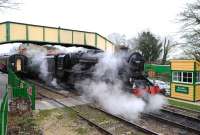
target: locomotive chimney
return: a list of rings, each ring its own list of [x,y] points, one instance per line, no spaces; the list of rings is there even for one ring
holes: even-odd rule
[[[129,48],[125,46],[119,45],[117,46],[115,46],[115,52],[117,53],[124,54],[128,52]]]

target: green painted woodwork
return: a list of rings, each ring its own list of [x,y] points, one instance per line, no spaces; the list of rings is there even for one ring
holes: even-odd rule
[[[170,69],[171,71],[170,65],[163,65],[149,64],[145,64],[144,66],[144,70],[147,71],[153,71],[157,73],[163,73],[170,74]]]
[[[193,93],[194,93],[193,96],[193,101],[196,101],[195,97],[196,93],[195,88],[196,90],[195,86],[196,82],[196,72],[194,72],[193,75],[193,86],[194,84]],[[196,62],[194,62],[194,71],[196,71]]]
[[[26,25],[26,40],[28,41],[29,40],[29,36],[28,25]]]
[[[6,40],[9,41],[10,41],[10,23],[6,23]]]
[[[72,30],[72,44],[75,42],[73,41],[74,39],[74,32]]]
[[[12,94],[13,98],[19,98],[17,97],[28,99],[30,99],[32,103],[32,108],[34,111],[35,107],[35,95],[36,97],[35,85],[29,83],[25,81],[20,79],[20,78],[16,76],[14,72],[10,69],[8,71],[8,84],[9,86],[12,90]]]
[[[97,47],[97,34],[95,34],[95,47]]]
[[[170,77],[171,75],[170,80],[170,98],[171,96],[171,89],[172,77],[172,73],[171,66],[171,62],[170,65]]]
[[[189,93],[189,88],[184,86],[175,86],[175,92],[187,94]]]
[[[86,40],[86,33],[84,33],[84,44],[87,45]]]
[[[0,102],[0,134],[3,135],[7,135],[7,129],[8,113],[8,95],[7,86],[4,84],[0,84],[0,91],[1,95]]]
[[[43,27],[43,41],[45,41],[45,27]]]
[[[58,43],[60,43],[60,26],[58,29]]]

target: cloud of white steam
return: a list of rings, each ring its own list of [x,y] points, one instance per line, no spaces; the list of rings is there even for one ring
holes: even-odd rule
[[[30,65],[29,65],[32,69],[34,71],[38,74],[39,74],[39,78],[46,82],[47,83],[57,88],[61,88],[60,87],[57,82],[56,78],[53,78],[53,77],[48,69],[49,66],[48,64],[47,57],[46,57],[48,53],[52,54],[69,53],[81,51],[86,51],[88,50],[82,47],[68,47],[68,48],[60,46],[56,46],[56,48],[51,49],[54,51],[48,51],[46,47],[44,46],[42,46],[31,44],[28,45],[26,44],[19,46],[24,49],[26,50],[22,53],[27,56],[31,61]],[[51,48],[51,46],[47,46],[50,48]],[[50,66],[54,66],[52,65],[50,65]]]
[[[46,57],[47,53],[47,49],[41,46],[31,45],[27,45],[26,47],[25,45],[26,51],[24,53],[30,60],[31,58],[31,62],[29,66],[32,67],[33,70],[38,73],[40,78],[44,81],[46,81],[48,77],[49,72],[48,71],[48,65]]]
[[[106,110],[116,115],[120,115],[130,120],[132,120],[136,119],[141,112],[145,112],[152,111],[159,109],[165,102],[164,97],[159,95],[151,96],[149,98],[149,103],[145,102],[142,98],[137,97],[130,93],[123,90],[123,82],[119,79],[118,75],[118,71],[124,62],[122,58],[118,56],[118,57],[115,56],[111,54],[105,54],[104,56],[95,66],[94,78],[90,79],[87,79],[76,83],[76,86],[82,90],[84,95],[89,99],[95,100],[100,105]],[[111,82],[110,82],[106,80],[111,80]]]
[[[1,45],[0,46],[0,55],[10,55],[18,53],[18,48],[20,45],[20,43],[9,43]]]
[[[50,84],[56,88],[59,88],[57,89],[61,88],[59,84],[57,83],[57,79],[55,78],[54,77],[50,83]]]
[[[64,54],[68,53],[72,53],[79,52],[79,51],[86,52],[88,49],[81,47],[74,47],[76,46],[72,47],[65,47],[57,45],[55,46],[58,50],[59,48],[59,53],[66,53]]]
[[[126,118],[129,119],[136,119],[139,113],[144,111],[145,105],[146,103],[140,98],[138,98],[131,94],[126,92],[122,91],[122,85],[119,81],[113,84],[108,84],[105,82],[97,81],[99,82],[88,80],[84,80],[86,81],[81,82],[82,87],[84,91],[84,95],[95,100],[99,104],[107,111],[116,115],[121,115]]]
[[[164,96],[160,95],[156,94],[158,95],[150,95],[149,99],[149,103],[147,105],[145,109],[146,112],[150,112],[158,110],[165,104],[167,103],[167,100]]]

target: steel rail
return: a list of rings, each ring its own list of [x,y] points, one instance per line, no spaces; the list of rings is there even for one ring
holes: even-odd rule
[[[181,113],[181,112],[169,110],[165,108],[166,109],[159,109],[163,112],[170,113],[174,115],[184,117],[186,119],[195,121],[200,123],[200,119],[198,118],[187,115]]]
[[[123,118],[112,114],[107,112],[107,111],[104,110],[100,108],[97,108],[91,105],[87,105],[90,107],[98,110],[106,114],[110,115],[115,118],[119,120],[123,121],[127,124],[131,126],[133,126],[139,130],[144,131],[142,132],[154,135],[160,135],[160,134],[145,128],[140,126],[137,124],[129,121]]]
[[[86,118],[79,113],[79,112],[72,108],[67,106],[61,102],[53,98],[47,96],[43,94],[39,93],[41,95],[46,98],[50,100],[52,100],[57,103],[63,106],[64,107],[66,107],[70,109],[76,113],[80,118],[88,122],[88,124],[95,126],[100,132],[102,132],[107,135],[113,135],[113,134],[103,128],[95,123]]]
[[[194,127],[194,123],[190,122],[192,121],[186,121],[189,119],[185,119],[185,120],[180,118],[180,117],[177,117],[179,115],[176,114],[175,116],[177,116],[175,117],[173,116],[174,114],[170,116],[169,114],[173,114],[171,112],[167,114],[150,113],[146,114],[148,113],[143,114],[143,117],[149,117],[155,119],[157,119],[159,121],[165,122],[171,125],[173,125],[177,127],[178,127],[194,132],[198,134],[200,134],[200,128],[196,128]],[[198,123],[199,126],[200,123],[197,122],[194,122],[197,124]],[[179,116],[180,116],[183,118],[185,118],[181,116],[180,114]],[[174,117],[174,119],[172,118]]]
[[[124,118],[119,117],[107,112],[102,110],[102,109],[95,108],[89,105],[88,106],[98,110],[116,119],[122,121],[130,126],[135,128],[142,132],[153,135],[158,135],[160,134],[155,132],[140,126],[136,124],[124,119]],[[79,112],[72,108],[67,106],[58,100],[47,96],[40,93],[38,93],[48,99],[52,100],[61,105],[64,107],[70,108],[71,109],[75,112],[76,112],[78,116],[87,121],[88,123],[93,125],[98,129],[106,134],[110,135],[114,135],[113,134],[105,129],[99,125],[98,125],[91,121],[86,118],[79,113]],[[36,84],[36,83],[32,81],[30,82],[34,83],[39,86],[40,87],[42,87],[48,90],[49,90],[54,93],[57,94],[65,96],[65,95],[54,90],[53,89],[38,83]]]
[[[200,120],[200,111],[196,111],[191,109],[188,109],[177,106],[171,105],[166,105],[168,106],[163,106],[164,109],[179,110],[189,112],[191,114],[196,115],[196,117],[195,118]],[[178,111],[177,110],[177,112],[178,112]],[[191,116],[190,115],[190,117],[191,117]]]

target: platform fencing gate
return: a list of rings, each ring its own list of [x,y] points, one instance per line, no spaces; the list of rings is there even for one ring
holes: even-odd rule
[[[31,101],[31,106],[32,110],[35,110],[35,94],[36,96],[35,89],[35,85],[29,83],[23,80],[18,77],[17,76],[10,68],[8,71],[8,80],[9,90],[10,88],[12,93],[11,95],[13,99],[18,98],[27,99]]]
[[[7,85],[4,84],[0,82],[0,135],[6,135],[7,133],[7,129],[8,113],[8,96]]]

